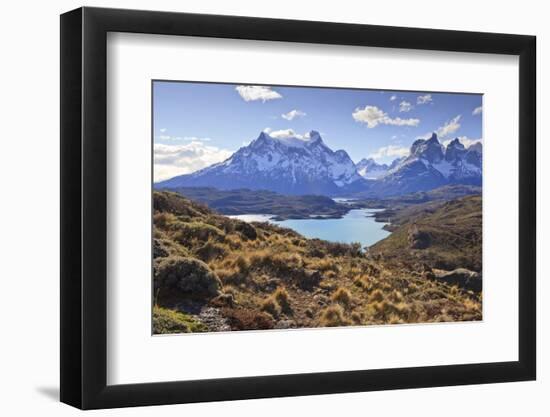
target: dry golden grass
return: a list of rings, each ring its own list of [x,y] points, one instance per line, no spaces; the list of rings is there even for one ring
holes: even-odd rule
[[[320,321],[319,322],[321,326],[326,327],[337,327],[349,325],[351,323],[345,317],[344,309],[340,305],[332,305],[323,310],[321,313]]]
[[[339,287],[331,297],[332,300],[347,309],[351,306],[352,300],[352,296],[349,290],[345,289],[347,288]]]
[[[482,293],[477,294],[424,278],[420,266],[409,262],[381,262],[358,252],[355,247],[304,238],[294,232],[269,224],[253,224],[254,233],[247,229],[248,238],[239,231],[240,222],[210,212],[205,208],[169,193],[160,193],[166,194],[157,206],[170,208],[169,212],[156,210],[154,214],[154,231],[155,245],[162,256],[195,257],[202,260],[221,282],[220,294],[231,294],[232,307],[219,310],[235,329],[259,326],[270,328],[282,321],[291,322],[293,327],[309,327],[480,320]],[[208,306],[212,301],[208,297],[197,300]],[[172,308],[168,303],[159,307]]]

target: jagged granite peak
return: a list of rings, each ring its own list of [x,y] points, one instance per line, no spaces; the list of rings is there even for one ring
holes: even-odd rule
[[[444,158],[443,147],[439,141],[436,133],[433,133],[429,139],[418,139],[412,144],[410,152],[412,157],[419,157],[431,163],[436,163],[440,161]]]
[[[454,138],[447,146],[445,152],[445,160],[450,162],[454,161],[459,158],[463,157],[463,155],[467,152],[465,146],[460,142],[459,138]]]
[[[481,154],[482,153],[482,149],[483,147],[481,142],[476,142],[472,144],[466,149],[469,151],[473,151],[477,152]]]
[[[441,144],[435,133],[429,139],[418,139],[412,144],[409,156],[397,161],[390,168],[388,173],[372,184],[369,191],[376,196],[394,195],[409,192],[424,191],[448,184],[458,184],[481,185],[482,177],[482,149],[481,144],[473,144],[467,149],[459,138],[455,138],[446,147]]]
[[[241,148],[226,160],[193,173],[176,177],[156,184],[156,188],[173,188],[189,186],[209,186],[221,189],[247,188],[252,189],[264,189],[289,194],[310,194],[337,195],[346,187],[357,182],[361,183],[365,181],[357,172],[355,165],[345,150],[332,151],[323,141],[319,132],[313,130],[304,136],[289,134],[274,136],[264,131],[247,146]]]
[[[190,174],[183,175],[155,184],[155,188],[212,187],[224,190],[243,188],[254,190],[268,190],[286,194],[315,194],[329,196],[351,196],[357,193],[374,197],[380,197],[420,191],[426,191],[443,185],[456,184],[481,185],[482,161],[482,143],[475,143],[466,148],[459,138],[452,140],[446,147],[442,145],[434,132],[430,138],[417,140],[412,144],[409,155],[394,160],[391,164],[381,164],[370,158],[365,158],[355,164],[344,149],[334,151],[324,143],[319,131],[312,131],[305,135],[296,135],[289,131],[275,135],[263,131],[247,146],[242,147],[226,160]]]

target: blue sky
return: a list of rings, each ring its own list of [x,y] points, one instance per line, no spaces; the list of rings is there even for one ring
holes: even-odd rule
[[[459,136],[465,145],[482,139],[482,94],[456,94],[425,92],[412,92],[305,87],[261,86],[228,84],[154,81],[153,86],[154,114],[153,132],[155,148],[155,180],[191,172],[226,158],[233,152],[252,141],[264,130],[273,135],[304,135],[311,130],[318,130],[326,144],[334,150],[345,149],[355,162],[365,157],[372,157],[379,162],[390,162],[397,157],[405,155],[415,139],[437,132],[442,143]]]

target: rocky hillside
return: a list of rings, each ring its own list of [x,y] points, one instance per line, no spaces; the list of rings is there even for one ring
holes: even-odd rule
[[[456,274],[445,278],[442,272],[407,257],[389,262],[382,246],[378,247],[376,255],[365,254],[358,245],[341,244],[306,238],[291,230],[264,223],[250,224],[230,219],[175,193],[154,192],[154,276],[153,323],[154,333],[168,333],[380,324],[481,320],[481,294],[478,288],[467,287],[456,276],[461,271],[446,271]],[[424,230],[425,224],[417,220],[418,230]]]

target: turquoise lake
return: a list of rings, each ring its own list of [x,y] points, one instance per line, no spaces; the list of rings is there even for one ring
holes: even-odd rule
[[[268,221],[275,224],[292,229],[306,237],[311,238],[316,238],[336,242],[349,243],[358,242],[363,246],[370,246],[390,235],[390,233],[382,228],[387,223],[376,222],[372,214],[381,210],[377,209],[353,209],[340,219],[293,219],[281,221],[273,221],[270,215],[253,215],[255,214],[228,216],[245,221]]]

